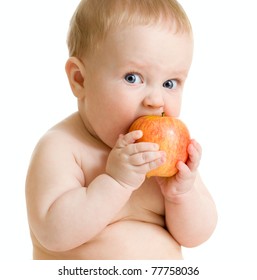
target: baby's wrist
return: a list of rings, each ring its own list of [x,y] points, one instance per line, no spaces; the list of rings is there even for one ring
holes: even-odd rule
[[[110,175],[112,174],[106,173],[104,174],[113,180],[113,182],[123,189],[127,191],[132,192],[134,190],[136,189],[134,187],[127,184],[123,182],[114,176]]]
[[[189,188],[191,189],[184,190],[180,190],[182,191],[177,190],[174,192],[164,195],[165,202],[170,203],[177,204],[181,204],[186,202],[191,199],[192,195],[194,191],[193,192],[193,187]]]

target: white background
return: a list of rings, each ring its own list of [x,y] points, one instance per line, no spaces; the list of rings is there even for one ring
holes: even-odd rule
[[[256,129],[257,109],[256,88],[257,42],[256,38],[257,30],[256,3],[252,0],[229,0],[225,1],[181,0],[193,26],[195,37],[195,54],[193,63],[184,93],[184,100],[181,118],[187,123],[192,135],[203,145],[203,156],[200,169],[203,178],[215,200],[219,215],[219,221],[215,233],[207,242],[196,248],[184,250],[185,259],[195,261],[234,261],[247,262],[256,254],[257,246],[256,238],[257,234],[256,219],[257,208],[256,177],[257,138]],[[38,1],[26,0],[22,1],[15,0],[0,2],[0,33],[1,37],[0,50],[1,59],[0,76],[0,127],[1,131],[0,160],[0,186],[1,260],[28,260],[32,259],[30,238],[27,223],[24,188],[26,172],[32,151],[40,136],[53,125],[76,110],[76,101],[71,92],[65,74],[64,65],[68,56],[66,45],[66,36],[70,19],[79,0],[52,0]]]

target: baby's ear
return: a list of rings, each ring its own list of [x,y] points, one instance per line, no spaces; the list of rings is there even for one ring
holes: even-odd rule
[[[69,82],[74,95],[79,99],[83,98],[85,93],[84,82],[85,72],[85,68],[83,64],[78,58],[74,57],[70,57],[67,61],[65,67],[66,73],[68,77]]]

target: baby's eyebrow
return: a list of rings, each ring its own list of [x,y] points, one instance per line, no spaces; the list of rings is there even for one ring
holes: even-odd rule
[[[149,67],[149,63],[145,63],[142,61],[129,60],[127,63],[127,66],[131,67],[135,67],[141,69],[143,69]]]
[[[171,78],[178,78],[182,80],[184,80],[187,78],[189,70],[183,66],[181,66],[181,68],[172,69],[167,67],[166,69],[163,68],[163,64],[159,64],[161,65],[156,65],[155,70],[158,68],[160,69],[157,71],[163,71],[167,73],[170,77]],[[129,58],[131,59],[127,60],[125,64],[127,69],[127,67],[132,69],[133,70],[150,70],[149,67],[150,64],[151,66],[151,61],[146,60],[145,62],[142,58],[142,60],[136,60]]]
[[[174,77],[179,77],[185,79],[187,78],[189,70],[187,69],[181,69],[179,70],[175,69],[177,70],[172,70],[170,71],[170,75]]]

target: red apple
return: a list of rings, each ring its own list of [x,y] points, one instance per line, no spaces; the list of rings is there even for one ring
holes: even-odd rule
[[[175,175],[178,171],[176,167],[177,162],[180,161],[186,162],[188,155],[187,148],[190,142],[190,137],[188,129],[182,121],[176,118],[165,116],[163,113],[162,116],[143,116],[137,119],[130,127],[129,131],[138,130],[143,130],[143,137],[137,140],[136,142],[151,142],[159,144],[160,150],[166,151],[166,162],[161,166],[151,171],[146,174],[148,178],[152,176],[169,177]]]

